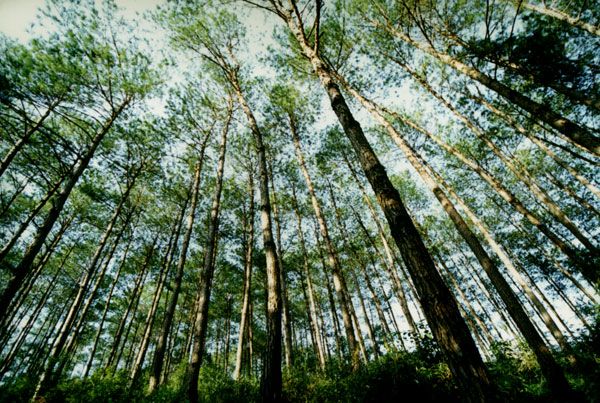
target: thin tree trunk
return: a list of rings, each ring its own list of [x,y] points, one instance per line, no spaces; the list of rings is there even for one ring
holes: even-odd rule
[[[194,170],[194,176],[191,182],[189,194],[191,195],[190,208],[187,218],[186,228],[183,239],[173,286],[173,291],[171,295],[168,307],[165,313],[162,328],[157,339],[153,362],[152,370],[150,374],[148,389],[148,393],[152,393],[158,385],[164,362],[164,356],[167,343],[167,339],[171,330],[172,323],[181,290],[181,284],[183,278],[188,249],[192,236],[197,205],[200,185],[201,174],[206,146],[209,139],[210,131],[207,133],[200,146],[199,155]]]
[[[511,116],[483,98],[472,95],[468,95],[473,99],[507,122],[507,123],[521,134],[525,136],[541,150],[552,159],[555,163],[568,172],[580,183],[598,198],[600,198],[600,190],[586,178],[578,172],[565,161],[563,160],[539,138],[532,134],[530,130],[528,130],[520,124]]]
[[[392,279],[393,286],[409,328],[409,332],[413,335],[419,335],[415,321],[409,308],[405,292],[400,279],[396,270],[396,262],[393,256],[385,235],[383,227],[362,183],[358,177],[354,168],[348,159],[347,155],[343,152],[342,156],[354,180],[359,187],[373,219],[377,226],[387,258],[386,262],[386,266],[388,273]],[[331,195],[333,191],[330,186]]]
[[[27,217],[26,220],[21,223],[17,229],[13,234],[11,238],[4,246],[0,252],[0,263],[3,262],[8,253],[10,252],[18,240],[25,231],[29,226],[29,225],[41,210],[45,206],[47,202],[55,193],[60,187],[61,181],[57,181],[56,183],[37,204]]]
[[[102,332],[104,324],[110,305],[116,284],[117,284],[126,261],[128,252],[132,242],[133,238],[130,239],[125,248],[121,262],[114,277],[110,287],[109,292],[106,298],[105,306],[101,316],[100,322],[98,327],[88,362],[87,363],[83,374],[83,378],[87,377],[92,366],[94,358]]]
[[[0,380],[8,370],[18,352],[25,341],[35,322],[41,313],[43,308],[47,305],[48,298],[50,294],[56,286],[58,277],[62,272],[62,270],[67,260],[75,248],[76,244],[75,242],[65,254],[52,277],[49,281],[43,293],[28,319],[27,323],[20,332],[15,341],[8,355],[4,359],[0,368]],[[51,315],[47,315],[48,318]]]
[[[375,104],[367,99],[350,86],[347,82],[343,81],[348,91],[360,101],[387,130],[394,141],[405,154],[415,169],[423,164],[424,160],[415,157],[416,153],[404,139],[400,136],[396,130],[383,116],[383,112],[390,114],[434,141],[442,148],[468,166],[490,185],[502,198],[552,241],[560,250],[579,266],[583,274],[593,275],[588,263],[582,261],[576,250],[566,243],[533,213],[522,204],[520,200],[505,187],[485,169],[475,161],[468,158],[457,149],[445,143],[438,137],[408,119]],[[437,186],[434,180],[430,186],[427,172],[421,168],[419,173],[429,187]],[[442,197],[443,191],[439,190],[437,193]],[[421,175],[421,171],[426,172]],[[439,196],[434,192],[437,198]]]
[[[150,342],[155,318],[165,284],[168,277],[169,266],[165,264],[161,267],[151,305],[144,322],[145,325],[143,335],[129,375],[130,383],[131,387],[138,387],[137,383],[142,369]]]
[[[527,171],[526,169],[519,169],[505,153],[493,142],[488,138],[478,126],[461,113],[449,102],[440,94],[432,88],[428,82],[405,64],[399,61],[397,62],[434,97],[448,109],[475,134],[475,136],[484,142],[487,146],[504,164],[530,191],[540,204],[544,206],[551,215],[574,235],[588,250],[591,254],[598,254],[597,249],[588,236],[584,235],[575,224],[571,221],[557,204],[551,199],[547,193]]]
[[[320,203],[317,198],[311,178],[306,166],[294,117],[290,113],[289,121],[292,137],[296,152],[297,161],[307,186],[309,192],[312,205],[328,255],[328,262],[331,269],[335,289],[339,299],[341,311],[351,356],[352,366],[357,368],[359,364],[358,347],[355,335],[355,330],[352,322],[350,309],[351,299],[343,276],[339,258],[329,234],[327,223],[321,209]]]
[[[134,183],[130,183],[131,185],[126,190],[115,209],[111,218],[100,240],[97,248],[79,284],[77,293],[72,303],[68,313],[62,324],[57,338],[52,347],[45,370],[39,379],[35,390],[34,397],[41,395],[51,386],[56,379],[55,374],[55,367],[66,343],[73,324],[84,300],[88,287],[98,263],[118,218],[132,188]]]
[[[22,259],[13,272],[12,278],[8,282],[0,297],[0,329],[5,328],[6,311],[9,305],[21,287],[26,276],[31,270],[34,261],[41,249],[48,235],[51,231],[63,208],[68,198],[79,179],[88,166],[98,147],[111,128],[114,122],[119,116],[129,103],[131,99],[127,98],[113,111],[110,116],[94,136],[89,147],[81,157],[78,164],[74,166],[65,185],[61,191],[52,198],[51,203],[52,207],[48,213],[45,219],[38,229],[33,240],[28,246]]]
[[[286,366],[290,369],[293,364],[292,339],[291,319],[289,309],[289,302],[287,293],[285,268],[283,264],[283,252],[281,240],[281,229],[277,199],[277,195],[274,183],[274,177],[272,167],[272,165],[269,165],[270,171],[270,179],[272,194],[273,217],[276,231],[276,245],[279,252],[278,255],[281,279],[280,279],[282,294],[282,328],[284,347],[284,354]]]
[[[22,307],[23,304],[41,273],[46,266],[68,228],[72,225],[76,214],[73,214],[63,222],[39,261],[36,264],[30,275],[26,278],[20,291],[17,295],[9,309],[6,323],[13,323],[13,326],[9,328],[7,332],[3,334],[0,331],[0,345],[4,344],[10,336],[18,327],[19,321],[15,319]]]
[[[207,232],[208,235],[204,252],[204,260],[199,283],[198,296],[196,300],[196,315],[194,319],[194,332],[191,359],[189,366],[190,381],[188,387],[188,396],[191,403],[196,403],[198,399],[198,383],[199,373],[205,348],[206,335],[208,326],[208,311],[214,272],[218,239],[220,207],[226,151],[227,137],[233,112],[233,100],[230,96],[228,103],[227,116],[223,126],[216,176],[216,183]]]
[[[87,314],[95,300],[116,249],[119,245],[122,236],[128,226],[135,211],[135,207],[129,210],[120,229],[112,243],[112,246],[98,264],[99,270],[94,283],[91,288],[87,297],[77,310],[76,314],[78,318],[77,322],[68,329],[70,334],[59,353],[66,358],[59,361],[59,365],[54,367],[52,376],[57,380],[62,374],[65,366],[69,360],[73,360],[77,345],[80,341],[80,336],[86,324]],[[128,190],[132,188],[133,184],[132,182]]]
[[[244,353],[247,349],[244,346],[248,344],[249,330],[251,319],[250,313],[251,297],[251,286],[253,263],[254,239],[254,186],[252,165],[248,171],[248,186],[249,204],[247,214],[243,216],[243,229],[245,233],[244,258],[244,279],[242,299],[242,304],[239,333],[236,355],[236,363],[233,375],[234,380],[239,380],[242,370]]]
[[[146,254],[141,270],[139,271],[133,286],[131,289],[133,293],[130,299],[124,314],[121,318],[113,339],[111,350],[108,357],[107,362],[104,368],[105,373],[115,364],[115,371],[120,358],[119,348],[121,339],[123,335],[123,331],[127,328],[125,339],[126,339],[129,332],[129,326],[135,321],[135,314],[139,302],[139,298],[144,288],[145,280],[149,270],[151,258],[155,250],[153,244]],[[134,318],[128,322],[129,314],[134,311]]]
[[[308,254],[306,247],[302,225],[302,217],[298,208],[295,188],[292,184],[292,193],[295,213],[297,221],[297,234],[303,258],[303,271],[306,282],[309,318],[309,321],[314,338],[321,371],[325,369],[326,361],[324,349],[319,329],[318,318],[316,307],[317,305],[315,300],[314,289],[310,274]]]
[[[559,10],[549,7],[545,3],[543,7],[538,5],[532,4],[528,1],[522,1],[521,6],[527,9],[538,13],[564,22],[572,26],[585,30],[593,35],[600,36],[600,27],[586,22],[581,20],[582,19],[572,17],[565,13]]]
[[[547,124],[565,136],[572,142],[599,156],[600,154],[600,139],[592,134],[589,130],[581,126],[551,110],[545,105],[537,103],[519,92],[514,90],[480,71],[461,62],[450,55],[437,50],[430,46],[414,40],[405,34],[396,29],[386,20],[385,26],[376,21],[370,20],[374,25],[385,30],[410,45],[430,55],[459,72],[480,83],[531,114],[533,118]]]
[[[63,98],[59,98],[54,101],[50,104],[46,110],[34,124],[31,128],[29,128],[19,140],[17,140],[10,150],[5,155],[0,163],[0,177],[2,176],[14,158],[18,153],[30,140],[32,135],[40,129],[44,122],[61,102]]]

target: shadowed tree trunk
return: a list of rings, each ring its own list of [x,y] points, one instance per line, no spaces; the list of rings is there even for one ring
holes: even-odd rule
[[[485,401],[491,392],[492,385],[480,355],[465,323],[461,316],[456,302],[437,271],[429,254],[419,234],[407,213],[398,193],[368,142],[359,123],[355,120],[329,70],[318,56],[318,49],[314,49],[309,45],[301,22],[294,18],[287,9],[279,8],[277,10],[297,40],[302,52],[310,62],[330,100],[332,108],[353,148],[367,178],[388,221],[392,235],[405,261],[417,288],[420,301],[435,338],[446,355],[451,370],[455,376],[465,399],[471,401]]]

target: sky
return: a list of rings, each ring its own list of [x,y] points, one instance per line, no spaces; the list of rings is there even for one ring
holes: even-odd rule
[[[34,36],[29,28],[35,20],[39,10],[44,4],[45,0],[0,0],[0,32],[5,34],[22,42],[26,42]],[[245,24],[248,34],[248,47],[251,54],[260,54],[266,52],[269,45],[274,43],[271,34],[276,24],[274,16],[269,17],[255,9],[242,8],[237,17]],[[164,3],[164,0],[115,0],[122,9],[125,17],[133,19],[136,15],[155,8],[159,4]],[[406,86],[402,86],[389,94],[386,101],[400,105],[415,102],[414,93]],[[336,119],[323,96],[323,103],[319,109],[323,112],[319,114],[317,126],[324,127],[335,123]],[[403,158],[388,157],[383,163],[394,172],[398,172],[407,169],[407,165]],[[370,120],[366,111],[356,111],[356,118],[364,124]],[[270,76],[267,70],[259,66],[254,73]],[[154,29],[150,21],[142,24],[144,28]],[[161,105],[155,105],[154,109],[159,110]],[[160,31],[154,31],[158,36]],[[165,40],[161,36],[160,40]]]

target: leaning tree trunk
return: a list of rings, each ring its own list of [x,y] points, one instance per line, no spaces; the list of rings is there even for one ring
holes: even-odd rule
[[[28,246],[23,257],[17,267],[13,270],[13,274],[7,285],[0,296],[0,329],[4,329],[7,325],[5,322],[6,316],[6,311],[11,302],[21,287],[25,278],[33,266],[34,261],[41,249],[48,235],[51,231],[61,212],[71,192],[88,166],[98,147],[116,120],[130,102],[130,98],[126,98],[117,108],[113,110],[110,116],[94,136],[89,147],[81,157],[78,164],[75,165],[69,174],[69,178],[61,191],[53,197],[50,202],[52,206],[45,219],[39,227],[32,242]]]
[[[57,338],[52,347],[48,358],[46,367],[38,381],[34,395],[36,397],[44,393],[55,379],[54,374],[56,365],[62,352],[77,315],[83,302],[91,280],[103,252],[123,207],[128,197],[130,189],[129,187],[116,207],[100,240],[97,248],[79,283],[77,293],[66,316],[61,325]]]
[[[33,125],[33,126],[26,130],[23,136],[17,140],[10,150],[5,155],[0,163],[0,177],[2,176],[14,158],[19,152],[30,140],[33,134],[37,132],[42,126],[44,122],[56,108],[63,99],[59,97],[59,98],[52,102],[45,111]]]
[[[131,289],[133,293],[129,301],[122,317],[112,338],[112,344],[104,370],[104,375],[115,363],[115,368],[118,364],[119,358],[118,352],[122,336],[125,329],[130,312],[135,312],[137,309],[137,301],[139,300],[139,296],[142,292],[144,287],[144,283],[150,264],[150,260],[154,252],[154,244],[152,247],[147,253],[141,269],[138,273]],[[128,322],[130,323],[134,320]]]
[[[316,196],[315,190],[303,156],[299,137],[294,119],[290,114],[289,120],[292,137],[294,144],[299,167],[305,180],[310,196],[312,204],[327,251],[329,259],[328,261],[331,269],[336,292],[339,298],[341,311],[351,356],[352,363],[355,368],[359,365],[358,345],[355,336],[355,330],[352,322],[350,309],[351,300],[343,275],[338,256],[330,236],[327,223],[321,209],[319,201]]]
[[[538,13],[542,15],[548,16],[553,18],[564,22],[574,27],[576,27],[586,31],[596,36],[600,36],[600,26],[596,26],[590,23],[587,23],[578,18],[575,18],[559,10],[550,7],[546,5],[540,6],[532,4],[528,1],[522,1],[521,6],[527,9]]]
[[[475,134],[476,137],[483,141],[486,145],[504,164],[529,190],[535,198],[552,216],[575,236],[588,250],[593,255],[598,255],[597,249],[588,236],[584,235],[574,222],[573,223],[561,208],[551,199],[546,190],[541,187],[536,179],[530,175],[526,169],[517,166],[513,163],[512,158],[508,157],[500,148],[483,133],[482,129],[460,112],[438,92],[432,88],[430,84],[422,77],[404,63],[397,62],[433,96],[448,109]]]
[[[480,355],[465,323],[460,314],[456,301],[444,283],[404,206],[397,191],[394,187],[367,140],[359,123],[355,120],[329,71],[314,51],[303,39],[303,32],[290,23],[304,53],[309,59],[330,99],[332,107],[338,118],[374,191],[388,221],[392,235],[406,262],[417,289],[420,301],[435,338],[446,355],[451,370],[464,394],[465,399],[473,401],[484,401],[490,392],[492,385]]]
[[[127,244],[124,251],[119,265],[110,287],[109,292],[106,298],[106,302],[104,307],[93,344],[91,352],[82,377],[87,378],[93,364],[94,358],[102,332],[109,309],[114,291],[120,277],[122,270],[125,265],[129,249],[133,240],[133,236]]]
[[[430,189],[454,224],[457,230],[465,241],[489,277],[507,307],[509,312],[535,354],[549,385],[558,396],[568,396],[570,392],[570,387],[560,367],[554,359],[549,348],[536,330],[528,315],[523,309],[519,300],[496,265],[481,244],[476,236],[457,210],[440,185],[429,172],[424,162],[420,157],[396,130],[385,118],[374,104],[362,96],[355,90],[351,90],[352,94],[369,110],[375,119],[385,127],[389,134]],[[540,301],[531,293],[536,302]]]
[[[581,126],[551,110],[545,105],[536,102],[473,67],[467,65],[456,59],[450,55],[437,50],[430,46],[415,40],[386,23],[384,29],[408,44],[430,55],[459,72],[464,74],[492,90],[529,113],[535,119],[545,123],[564,135],[570,141],[597,155],[600,155],[600,139],[592,134],[589,130]],[[371,20],[375,26],[381,27],[381,23]]]

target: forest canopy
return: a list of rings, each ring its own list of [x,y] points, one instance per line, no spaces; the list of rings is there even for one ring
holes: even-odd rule
[[[118,0],[47,0],[41,4],[25,40],[0,32],[0,402],[206,401],[321,402],[424,400],[429,401],[596,401],[600,395],[600,187],[600,4],[583,0],[442,0],[219,0],[151,1],[137,14]]]

